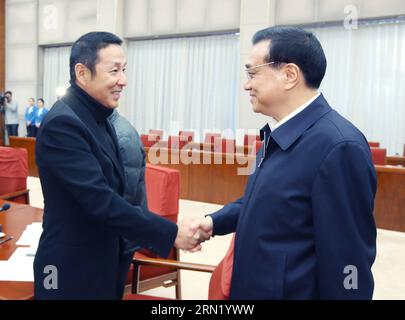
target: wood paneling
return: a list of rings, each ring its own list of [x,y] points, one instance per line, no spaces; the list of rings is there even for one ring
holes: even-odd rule
[[[209,164],[202,164],[202,158],[198,158],[200,164],[178,164],[174,165],[163,162],[155,163],[159,165],[178,168],[176,169],[187,171],[186,174],[181,175],[181,198],[190,200],[220,204],[226,204],[237,199],[243,195],[248,176],[244,175],[238,175],[237,170],[243,166],[239,165],[235,160],[233,164],[226,164],[226,155],[210,153],[209,159],[211,159]],[[377,192],[375,200],[375,216],[377,227],[390,230],[405,232],[405,167],[389,166],[379,166],[375,166],[377,174],[378,182]],[[390,157],[397,164],[402,162],[401,157]],[[254,159],[254,156],[238,155],[242,157]],[[168,149],[161,149],[160,152],[168,152]],[[201,157],[205,152],[197,151]],[[215,160],[219,160],[222,164],[216,164]],[[148,152],[148,147],[145,152],[150,155]]]
[[[255,160],[255,156],[247,156],[243,154],[227,154],[208,152],[204,152],[199,149],[184,151],[170,150],[166,148],[152,147],[150,148],[145,148],[148,163],[174,168],[180,171],[180,197],[183,199],[220,204],[224,204],[235,200],[243,195],[248,176],[246,175],[238,174],[238,170],[247,167],[249,163],[254,164]]]
[[[38,170],[36,165],[35,156],[35,143],[36,139],[34,138],[29,138],[13,137],[13,136],[9,138],[10,142],[10,147],[27,149],[28,154],[28,158],[29,176],[39,177],[38,176]]]
[[[405,232],[405,168],[399,167],[380,166],[376,165],[378,184],[377,192],[375,200],[375,209],[374,211],[376,223],[379,228],[397,231]]]
[[[397,166],[401,166],[405,167],[405,156],[388,156],[387,159],[387,164],[390,165]]]
[[[226,204],[237,199],[243,195],[248,176],[238,174],[238,169],[246,168],[249,163],[254,164],[255,156],[243,154],[224,154],[200,151],[199,149],[192,151],[170,151],[166,148],[145,148],[147,155],[147,162],[179,170],[180,174],[180,198],[190,200],[220,204]],[[376,165],[378,184],[375,202],[375,219],[379,228],[405,232],[405,167],[381,166]],[[21,138],[11,137],[12,146],[26,148],[28,151],[30,175],[38,176],[38,171],[35,164],[35,138]],[[226,162],[234,162],[229,164]]]

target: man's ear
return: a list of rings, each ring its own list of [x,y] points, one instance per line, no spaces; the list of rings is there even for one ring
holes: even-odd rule
[[[285,86],[286,90],[290,90],[292,89],[299,83],[300,79],[300,70],[298,66],[293,63],[289,63],[284,66],[284,70]]]
[[[87,84],[90,78],[90,71],[85,65],[81,63],[77,63],[75,66],[75,71],[76,79],[78,82],[80,84],[85,87]]]

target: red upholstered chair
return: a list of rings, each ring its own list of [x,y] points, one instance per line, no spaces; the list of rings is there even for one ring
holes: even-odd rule
[[[368,143],[370,147],[379,148],[380,147],[380,143],[379,142],[375,142],[369,141]]]
[[[179,210],[180,179],[178,170],[171,169],[150,164],[146,164],[145,176],[148,207],[150,211],[164,217],[176,224]],[[176,286],[176,297],[180,299],[181,297],[179,270],[165,266],[161,267],[141,266],[138,275],[133,278],[134,269],[132,266],[127,279],[127,284],[137,283],[131,287],[134,293],[140,292],[164,285],[165,287]],[[145,249],[135,252],[134,259],[155,258],[159,258],[157,255]],[[178,260],[178,252],[174,247],[169,256],[170,260]],[[139,283],[137,281],[139,275]]]
[[[233,139],[220,139],[222,140],[217,140],[214,144],[214,152],[223,153],[235,153],[236,151],[236,141]]]
[[[229,248],[226,254],[220,263],[216,267],[214,266],[191,263],[167,260],[163,259],[134,259],[133,263],[135,267],[134,270],[138,270],[142,266],[172,266],[180,270],[184,270],[204,272],[212,273],[209,284],[208,300],[225,300],[229,299],[230,288],[233,269],[234,245],[235,235],[232,240]],[[124,297],[124,300],[161,300],[162,298],[132,293]],[[136,281],[133,286],[133,288],[137,286]],[[134,279],[138,278],[135,274]]]
[[[151,134],[147,135],[145,134],[141,134],[141,141],[144,147],[151,147],[155,144],[160,141],[160,136]]]
[[[262,146],[263,142],[261,141],[256,141],[255,145],[256,149],[255,152],[256,150],[256,154],[257,154]]]
[[[181,140],[179,136],[169,136],[168,143],[169,150],[170,149],[181,149],[189,142],[187,141],[182,139]]]
[[[205,134],[204,143],[209,143],[213,144],[216,140],[221,139],[221,133],[207,133]]]
[[[28,162],[28,155],[26,149],[4,147],[0,147],[0,199],[9,200],[25,204],[29,204],[29,190],[27,190]]]
[[[194,139],[194,132],[192,131],[179,131],[179,136],[181,141],[192,142]]]
[[[371,151],[373,163],[375,165],[386,165],[386,149],[377,148],[373,148],[372,146]]]
[[[156,136],[160,137],[159,138],[158,140],[162,140],[164,135],[164,131],[163,130],[151,129],[149,131],[149,135]]]
[[[244,145],[245,147],[254,145],[256,141],[261,141],[260,136],[261,135],[251,135],[245,134],[244,137]]]

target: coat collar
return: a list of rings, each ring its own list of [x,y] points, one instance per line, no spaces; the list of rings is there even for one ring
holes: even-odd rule
[[[332,110],[322,94],[306,108],[281,126],[272,132],[268,124],[261,129],[260,132],[261,139],[263,140],[265,135],[273,138],[273,139],[283,151],[287,150],[302,134],[318,120],[327,113]]]
[[[80,99],[82,103],[88,110],[90,112],[97,122],[101,122],[106,120],[112,113],[113,109],[107,107],[100,103],[92,97],[85,91],[76,84],[71,81],[71,86],[68,90],[68,93],[74,95]]]
[[[123,189],[125,185],[125,175],[119,150],[118,140],[114,129],[108,120],[108,116],[114,111],[105,107],[98,103],[94,105],[91,104],[91,100],[87,98],[71,87],[68,90],[67,94],[62,99],[63,102],[68,105],[89,129],[99,141],[101,139],[100,145],[105,154],[112,160],[121,180]],[[117,148],[115,150],[110,147],[110,143],[105,139],[105,135],[98,124],[101,122],[105,122],[106,127],[113,140],[113,141]],[[104,110],[97,112],[102,107],[109,110]],[[95,100],[86,94],[89,97],[95,101]]]

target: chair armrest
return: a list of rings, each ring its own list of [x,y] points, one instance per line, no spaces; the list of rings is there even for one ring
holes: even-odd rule
[[[194,271],[206,272],[211,273],[215,270],[216,266],[200,264],[191,263],[165,259],[147,258],[136,258],[131,261],[136,266],[140,266],[142,265],[149,266],[172,267],[178,269]]]
[[[0,199],[7,200],[11,201],[21,196],[25,196],[26,202],[26,204],[29,204],[29,189],[24,189],[26,190],[21,190],[14,192],[0,195]]]

